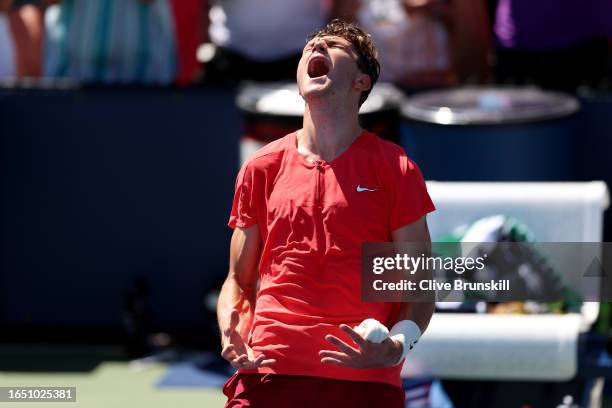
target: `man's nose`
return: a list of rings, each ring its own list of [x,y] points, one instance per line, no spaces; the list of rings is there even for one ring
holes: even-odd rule
[[[321,39],[315,42],[313,49],[315,51],[321,52],[325,52],[327,49],[327,45],[325,41]]]

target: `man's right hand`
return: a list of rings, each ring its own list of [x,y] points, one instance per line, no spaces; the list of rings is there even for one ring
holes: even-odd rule
[[[238,310],[234,309],[230,312],[229,319],[229,323],[222,332],[222,350],[221,354],[223,358],[230,362],[233,367],[237,369],[241,368],[252,369],[271,366],[277,361],[273,359],[266,359],[264,354],[260,354],[256,358],[253,350],[247,345],[241,336],[237,328],[240,321],[240,316]]]

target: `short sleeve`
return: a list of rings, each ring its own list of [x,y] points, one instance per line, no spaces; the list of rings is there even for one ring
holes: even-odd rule
[[[396,167],[392,173],[392,178],[391,182],[394,190],[392,195],[392,206],[390,218],[390,229],[393,231],[406,225],[411,224],[430,212],[434,211],[435,207],[428,193],[424,179],[418,166],[404,154],[399,155],[399,169]]]
[[[254,183],[254,173],[253,169],[247,162],[241,169],[236,179],[235,190],[231,212],[228,224],[230,228],[247,228],[258,223],[257,217]]]

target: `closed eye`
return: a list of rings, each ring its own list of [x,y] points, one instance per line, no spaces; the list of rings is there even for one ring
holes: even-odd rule
[[[328,48],[337,48],[348,51],[349,52],[351,45],[348,45],[341,42],[336,41],[332,39],[324,39],[325,43]],[[307,43],[303,50],[303,53],[310,52],[314,47],[314,43]]]

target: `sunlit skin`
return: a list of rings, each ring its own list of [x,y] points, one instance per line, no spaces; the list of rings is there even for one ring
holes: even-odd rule
[[[339,105],[350,105],[350,108],[354,109],[363,90],[369,89],[370,85],[369,76],[361,72],[357,66],[357,54],[352,44],[344,38],[327,36],[314,38],[307,43],[303,50],[302,56],[297,69],[297,82],[300,93],[309,106],[323,96],[339,101]],[[326,65],[329,71],[325,74],[312,79],[308,74],[308,66],[319,61]]]
[[[359,99],[362,92],[371,89],[371,80],[368,75],[360,71],[357,65],[357,54],[353,46],[348,40],[333,36],[312,38],[305,46],[297,70],[297,82],[299,91],[306,103],[303,127],[298,133],[298,150],[308,161],[323,160],[330,161],[341,154],[363,132],[358,121]],[[309,69],[318,64],[325,67],[324,74],[316,77],[309,76]]]

